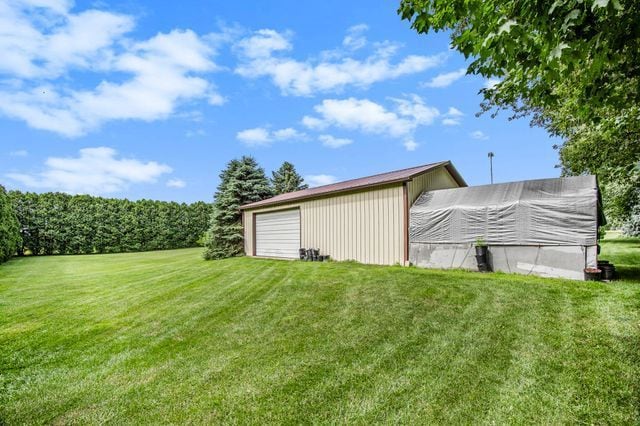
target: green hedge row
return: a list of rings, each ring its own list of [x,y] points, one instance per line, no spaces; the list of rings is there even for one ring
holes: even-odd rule
[[[13,204],[20,228],[21,241],[15,251],[20,255],[29,253],[35,255],[110,253],[182,248],[197,246],[207,229],[212,205],[199,201],[192,204],[147,200],[131,201],[124,199],[113,199],[83,195],[70,195],[62,193],[25,193],[18,191],[10,191],[8,195]]]
[[[11,201],[4,187],[0,184],[0,263],[4,262],[14,255],[21,244],[20,229]]]

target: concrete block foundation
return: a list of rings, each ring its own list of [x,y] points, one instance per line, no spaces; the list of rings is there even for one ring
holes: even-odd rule
[[[488,260],[492,270],[527,275],[535,275],[544,277],[565,278],[579,280],[584,280],[584,267],[597,267],[597,246],[525,246],[489,245],[488,252]],[[449,269],[454,268],[472,270],[477,270],[474,244],[433,244],[411,242],[409,249],[409,259],[412,264],[421,267],[428,268]]]

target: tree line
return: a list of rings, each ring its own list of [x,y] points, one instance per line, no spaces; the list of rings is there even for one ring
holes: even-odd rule
[[[239,206],[279,194],[308,188],[291,163],[285,161],[269,180],[264,171],[252,157],[243,157],[229,162],[220,175],[221,180],[214,198],[214,203],[197,202],[190,204],[149,200],[134,201],[99,197],[87,195],[71,195],[57,192],[39,193],[15,191],[8,192],[0,184],[0,263],[15,255],[87,254],[129,252],[182,248],[205,245],[204,257],[208,259],[233,256],[242,253],[243,235]]]
[[[1,263],[7,260],[16,253],[17,249],[21,242],[20,233],[20,227],[11,201],[4,187],[0,184],[0,263]]]
[[[131,201],[126,199],[105,198],[87,195],[73,195],[52,192],[39,194],[30,192],[10,191],[6,200],[13,206],[14,214],[18,224],[18,243],[13,251],[19,255],[29,254],[37,255],[112,253],[184,248],[197,246],[206,232],[212,205],[202,202],[196,202],[191,204],[148,200]]]

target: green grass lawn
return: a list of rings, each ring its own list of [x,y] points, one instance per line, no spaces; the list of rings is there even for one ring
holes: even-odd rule
[[[198,249],[131,254],[31,258],[17,259],[0,266],[0,424],[85,423],[375,423],[591,423],[638,424],[640,420],[640,240],[612,240],[604,244],[604,256],[617,264],[626,280],[612,283],[587,283],[499,274],[432,271],[413,268],[368,266],[351,263],[307,263],[240,258],[209,262],[202,261]]]

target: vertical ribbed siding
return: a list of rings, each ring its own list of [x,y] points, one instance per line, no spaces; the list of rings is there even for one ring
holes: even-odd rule
[[[316,247],[336,260],[356,260],[363,263],[384,264],[393,264],[402,261],[403,238],[402,225],[402,185],[394,186],[309,201],[301,203],[302,221],[302,237],[301,244],[305,247]]]
[[[300,202],[281,206],[245,211],[243,215],[245,242],[245,253],[251,255],[253,244],[252,214],[300,207],[301,220],[301,246],[307,248],[319,248],[323,254],[327,254],[336,260],[354,260],[365,263],[380,264],[388,264],[401,263],[403,254],[402,189],[401,183],[393,186]]]
[[[409,204],[411,205],[421,193],[427,190],[434,190],[460,187],[459,185],[453,178],[445,168],[440,168],[418,176],[412,179],[408,184],[408,188]]]
[[[244,253],[248,255],[252,255],[253,234],[252,213],[249,211],[242,211],[242,220],[244,236]]]

